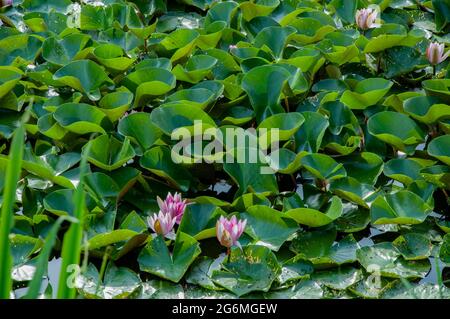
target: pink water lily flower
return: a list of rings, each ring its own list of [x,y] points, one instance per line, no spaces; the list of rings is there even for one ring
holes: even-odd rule
[[[5,7],[13,5],[13,0],[0,0],[0,8],[3,7]]]
[[[378,27],[380,25],[376,23],[377,15],[377,11],[372,8],[367,8],[363,9],[357,10],[355,17],[356,23],[361,30],[365,30]]]
[[[148,217],[148,223],[151,229],[157,234],[165,236],[171,232],[176,222],[176,218],[174,218],[169,214],[164,213],[160,211],[158,214],[154,214],[150,217]]]
[[[176,224],[180,224],[183,215],[185,211],[187,205],[188,205],[186,200],[182,200],[181,194],[177,193],[176,192],[173,196],[170,192],[164,201],[159,197],[157,197],[158,206],[159,206],[161,212],[171,215],[172,217],[176,219]]]
[[[444,53],[445,49],[445,45],[444,44],[436,43],[430,43],[427,49],[426,50],[426,54],[427,58],[432,65],[436,65],[441,63],[446,60],[449,55],[450,55],[450,50],[446,53]]]
[[[233,246],[240,246],[238,239],[242,234],[246,226],[247,220],[237,220],[236,216],[232,216],[230,220],[227,219],[222,215],[218,221],[217,220],[216,227],[216,235],[218,240],[222,246],[229,248]]]

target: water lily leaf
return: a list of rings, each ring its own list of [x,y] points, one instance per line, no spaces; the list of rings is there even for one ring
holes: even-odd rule
[[[258,122],[260,122],[271,115],[285,112],[279,103],[282,90],[291,75],[288,70],[279,66],[269,65],[265,65],[254,68],[244,75],[242,82],[242,87],[248,94]]]
[[[182,286],[178,284],[174,284],[168,281],[164,280],[152,280],[148,281],[142,282],[142,291],[138,299],[181,299],[185,298],[185,294],[184,290]]]
[[[131,92],[123,91],[118,91],[107,94],[100,100],[99,105],[99,109],[107,115],[111,122],[115,122],[124,115],[129,108],[131,104],[133,99],[133,95]]]
[[[332,289],[341,290],[346,289],[362,279],[362,274],[361,270],[354,268],[350,266],[345,266],[337,269],[329,270],[324,270],[313,274],[312,279],[325,286]]]
[[[133,230],[125,229],[118,229],[110,232],[101,233],[90,238],[88,242],[89,248],[90,250],[94,250],[108,246],[114,244],[130,240],[130,239],[139,234]]]
[[[288,260],[282,264],[281,268],[281,272],[277,278],[277,282],[281,285],[286,285],[284,284],[290,285],[295,282],[302,279],[309,278],[309,275],[314,272],[314,267],[312,263],[308,261],[297,257]]]
[[[444,29],[448,24],[450,21],[450,3],[447,1],[442,1],[432,0],[432,4],[435,14],[435,21],[437,30],[440,31]]]
[[[79,134],[94,133],[92,132],[104,133],[112,128],[112,124],[105,114],[96,107],[94,106],[82,103],[66,103],[59,106],[53,115],[58,124],[69,131]]]
[[[176,65],[172,72],[176,76],[177,80],[186,82],[191,83],[197,83],[202,80],[210,74],[211,70],[216,64],[218,60],[212,56],[206,55],[195,55],[190,58],[184,68],[180,64]]]
[[[254,240],[255,244],[265,246],[277,252],[281,246],[298,228],[295,222],[290,219],[287,215],[266,206],[257,205],[247,208],[246,212],[240,214],[240,218],[247,219],[246,233],[250,235]]]
[[[385,163],[383,171],[385,175],[393,179],[397,180],[406,185],[413,183],[416,179],[421,179],[420,171],[423,166],[418,162],[411,159],[405,159],[393,159]]]
[[[110,201],[115,201],[120,192],[119,185],[109,176],[101,172],[96,172],[85,175],[85,185],[91,195],[95,198],[97,202],[101,203],[105,208]]]
[[[329,205],[325,212],[323,213],[318,210],[310,208],[298,208],[286,211],[285,215],[293,219],[298,223],[312,227],[320,227],[332,223],[336,219],[341,216],[342,212],[342,202],[339,197],[333,196]]]
[[[370,39],[367,43],[364,48],[364,53],[373,53],[383,51],[389,48],[397,46],[414,46],[420,40],[423,35],[421,31],[415,31],[413,30],[408,33],[406,29],[403,25],[391,23],[387,23],[389,24],[384,24],[380,27],[372,30]]]
[[[60,39],[56,37],[50,37],[45,40],[42,45],[42,55],[45,60],[52,63],[56,65],[62,66],[67,64],[71,62],[77,55],[87,44],[90,38],[89,36],[84,34],[78,33],[72,33],[74,34],[69,34]]]
[[[370,134],[376,137],[380,140],[389,144],[396,148],[409,154],[412,153],[417,145],[424,141],[425,134],[423,130],[411,119],[407,115],[390,111],[385,111],[375,114],[369,118],[367,126]]]
[[[74,195],[74,191],[71,189],[60,189],[46,195],[43,200],[44,208],[48,211],[58,216],[69,215],[74,217],[75,207],[73,201]],[[89,210],[94,208],[95,204],[92,200],[88,194],[86,200],[87,209]]]
[[[235,210],[240,212],[245,211],[250,207],[252,206],[259,205],[270,206],[270,201],[265,196],[253,193],[247,193],[237,198],[233,201],[231,206]]]
[[[9,239],[11,243],[11,251],[12,263],[11,276],[14,281],[22,282],[23,281],[30,281],[33,277],[36,270],[36,258],[30,259],[31,256],[43,246],[42,240],[28,236],[24,235],[16,234],[11,234]]]
[[[445,135],[439,137],[432,140],[429,145],[427,150],[429,155],[435,157],[444,163],[450,166],[450,135]]]
[[[29,34],[16,34],[0,39],[0,65],[5,66],[9,66],[19,59],[28,63],[33,63],[37,57],[40,51],[42,44],[42,38],[35,35]]]
[[[136,59],[123,56],[123,50],[120,46],[113,44],[103,44],[96,47],[91,53],[95,56],[95,60],[106,68],[112,72],[123,72],[129,68],[135,61]]]
[[[342,216],[338,218],[335,222],[338,231],[348,233],[357,232],[365,229],[370,222],[370,214],[369,210],[350,203],[343,204],[343,211]]]
[[[71,87],[87,95],[89,99],[96,101],[100,99],[100,93],[99,89],[105,85],[113,85],[113,82],[109,78],[103,68],[94,62],[87,60],[78,60],[65,65],[54,74],[53,79]]]
[[[133,92],[135,92],[135,100],[134,105],[136,106],[140,105],[150,99],[165,94],[174,88],[176,84],[176,78],[171,72],[163,68],[151,67],[146,67],[144,68],[140,68],[128,75],[124,81],[124,85]]]
[[[166,105],[183,105],[183,106],[187,105],[197,107],[204,109],[212,102],[213,102],[215,97],[213,92],[211,90],[204,88],[192,88],[190,89],[179,90],[166,98]]]
[[[304,153],[299,153],[297,154],[285,148],[280,148],[282,149],[272,151],[267,157],[267,160],[271,168],[280,173],[285,174],[292,174],[298,170],[301,165],[301,159],[304,155]]]
[[[140,286],[141,281],[136,273],[125,267],[116,267],[113,263],[109,263],[105,271],[104,281],[99,280],[100,276],[95,266],[91,262],[88,266],[86,273],[77,276],[75,283],[77,289],[81,294],[87,298],[116,299],[123,299],[127,298],[135,292]]]
[[[22,77],[22,71],[14,67],[4,66],[0,68],[0,99],[2,98],[13,89],[20,80]]]
[[[199,240],[205,238],[198,238],[198,235],[202,234],[206,230],[213,229],[212,236],[216,236],[215,228],[217,219],[224,213],[222,209],[211,204],[193,204],[188,206],[184,214],[178,230],[183,232]]]
[[[416,284],[410,284],[410,286],[406,286],[402,281],[396,281],[393,285],[387,286],[382,292],[379,298],[388,299],[445,299],[449,298],[450,294],[449,289],[444,286],[440,285],[434,285],[430,283]]]
[[[314,230],[306,231],[301,232],[297,234],[297,237],[293,239],[291,244],[290,249],[294,252],[313,262],[321,258],[329,255],[331,247],[336,238],[337,233],[335,227],[326,226],[325,228],[319,228]]]
[[[450,86],[450,80],[446,79],[434,79],[430,80],[426,80],[422,82],[422,86],[428,96],[430,96],[438,98],[448,104],[450,101],[450,92],[449,88]]]
[[[336,12],[341,19],[347,23],[354,23],[355,21],[355,16],[357,8],[358,2],[353,1],[349,0],[332,0],[330,4],[335,8]]]
[[[424,168],[420,171],[420,173],[423,177],[425,180],[438,186],[439,187],[446,188],[450,189],[450,167],[446,165],[436,165]]]
[[[278,140],[287,140],[298,130],[305,120],[301,113],[293,112],[289,113],[282,113],[273,115],[263,120],[258,126],[259,136],[259,140],[261,146],[261,141],[265,147]],[[271,131],[271,129],[277,129],[277,133],[278,135],[276,140]]]
[[[364,109],[372,105],[374,105],[384,96],[388,93],[393,84],[392,82],[381,78],[371,78],[362,81],[358,83],[352,91],[348,90],[344,92],[340,100],[343,103],[348,106],[352,109]]]
[[[424,278],[429,271],[431,267],[430,263],[428,259],[423,260],[411,261],[405,260],[393,246],[392,243],[386,242],[375,244],[375,245],[360,248],[356,253],[359,263],[365,268],[367,272],[372,273],[376,272],[383,276],[393,278]]]
[[[330,185],[330,191],[344,199],[366,208],[369,208],[368,202],[371,196],[375,193],[375,189],[370,185],[361,183],[354,178],[350,177],[346,177],[333,181]]]
[[[232,292],[238,296],[242,296],[253,291],[268,291],[273,283],[280,271],[280,266],[274,253],[265,246],[251,245],[243,248],[243,250],[236,248],[232,249],[228,261],[224,263],[221,270],[214,270],[211,277],[214,283]]]
[[[265,297],[269,299],[320,299],[324,296],[324,292],[320,285],[316,282],[311,280],[303,280],[296,285],[287,289],[277,290],[273,290],[265,294]]]
[[[163,105],[155,109],[151,114],[151,119],[156,126],[160,128],[163,132],[169,136],[173,134],[177,135],[175,131],[180,128],[192,130],[194,127],[195,121],[201,121],[202,127],[204,129],[216,126],[214,120],[205,112],[199,108],[194,106],[176,105]]]
[[[238,126],[243,125],[249,122],[253,119],[254,115],[254,112],[250,109],[246,107],[240,106],[235,106],[227,110],[227,111],[221,123],[223,125],[234,125]]]
[[[322,180],[329,180],[338,179],[346,176],[346,171],[342,164],[337,163],[333,158],[327,155],[323,154],[316,153],[314,154],[309,154],[302,157],[301,162],[302,166],[311,173],[315,177]]]
[[[324,24],[318,20],[313,18],[309,18],[298,18],[289,23],[289,25],[294,27],[297,31],[297,34],[292,35],[292,39],[302,44],[308,44],[320,41],[325,37],[325,35],[335,30],[335,26]]]
[[[401,191],[383,196],[378,196],[372,204],[371,207],[371,215],[372,223],[376,225],[383,224],[417,224],[422,223],[431,211],[431,207],[422,200],[418,195],[406,190],[401,190]]]
[[[149,242],[141,252],[138,258],[139,265],[141,270],[174,282],[180,281],[191,264],[201,252],[198,242],[192,237],[182,232],[178,232],[175,242],[172,255],[162,237],[158,236],[152,239]]]
[[[160,129],[152,122],[150,114],[146,113],[138,112],[140,113],[133,113],[126,116],[119,121],[118,128],[118,132],[122,135],[128,137],[132,141],[140,146],[143,152],[144,152],[154,145],[155,142],[161,137],[162,133]]]
[[[235,198],[236,198],[245,193],[250,191],[259,194],[265,194],[278,193],[278,186],[276,182],[275,176],[271,167],[269,167],[259,154],[260,150],[253,148],[237,148],[231,150],[230,153],[234,155],[234,159],[229,162],[227,160],[223,165],[225,173],[228,173],[239,187],[239,189],[236,193]],[[251,161],[245,161],[243,162],[238,159],[240,155],[245,156],[242,158],[250,158],[251,154],[255,155],[255,160],[253,164]]]
[[[120,167],[135,156],[134,150],[130,144],[130,140],[127,138],[122,142],[113,136],[102,135],[90,141],[83,147],[83,151],[88,148],[87,160],[96,166],[109,171],[115,170]]]
[[[404,110],[413,118],[417,120],[426,124],[431,124],[439,121],[445,119],[450,118],[450,107],[446,104],[442,104],[438,98],[431,96],[416,96],[405,100],[404,105]]]
[[[402,255],[405,260],[417,260],[424,259],[428,258],[431,254],[433,246],[430,240],[424,235],[417,233],[407,233],[395,239],[392,244],[397,251]]]
[[[378,177],[383,170],[383,160],[377,154],[369,152],[361,152],[361,153],[348,156],[339,159],[344,166],[349,176],[356,179],[362,183],[367,184],[374,185]]]
[[[254,1],[246,1],[242,2],[239,6],[242,13],[243,17],[247,22],[258,16],[267,16],[280,4],[280,0],[258,0]]]
[[[60,140],[66,135],[67,131],[67,130],[62,127],[54,118],[52,113],[49,113],[39,118],[37,124],[40,133],[41,133],[51,138],[56,140]]]
[[[221,254],[217,259],[213,259],[206,257],[199,258],[195,261],[187,275],[186,281],[191,284],[198,285],[206,289],[213,290],[221,290],[222,288],[215,285],[211,278],[213,271],[220,270],[221,264],[225,256]]]
[[[191,182],[191,173],[185,168],[179,165],[175,164],[172,160],[171,156],[171,152],[169,148],[161,146],[157,146],[150,149],[144,153],[140,160],[140,165],[144,168],[155,174],[160,177],[167,180],[172,185],[181,190],[185,191],[189,189]]]
[[[443,242],[440,248],[439,253],[439,257],[442,261],[446,263],[450,263],[450,235],[448,234],[446,234],[443,239]]]
[[[318,113],[308,111],[301,113],[305,119],[303,124],[295,134],[295,141],[296,151],[299,152],[303,151],[308,152],[316,153],[320,149],[322,139],[329,124],[325,116]]]
[[[295,33],[296,29],[290,26],[284,27],[271,26],[263,29],[259,32],[255,38],[254,42],[254,46],[258,48],[262,48],[264,46],[268,47],[271,51],[275,59],[276,58],[281,58],[283,54],[284,49],[291,35]]]

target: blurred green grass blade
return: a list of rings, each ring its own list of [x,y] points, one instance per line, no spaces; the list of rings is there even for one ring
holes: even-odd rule
[[[13,208],[15,201],[17,184],[20,178],[23,153],[24,138],[25,132],[25,128],[23,124],[21,124],[14,133],[10,149],[8,165],[7,165],[5,182],[3,196],[3,201],[1,210],[0,229],[0,299],[9,299],[12,285],[11,271],[12,265],[12,258],[10,250],[9,234],[13,224]]]
[[[85,196],[83,184],[84,177],[87,169],[87,155],[89,152],[90,147],[88,145],[82,155],[80,166],[79,182],[76,189],[74,196],[75,212],[75,216],[78,221],[77,223],[72,223],[68,230],[64,236],[62,250],[62,261],[58,287],[57,298],[62,299],[72,299],[76,297],[76,291],[73,283],[69,282],[70,276],[69,270],[73,269],[73,265],[79,266],[82,244],[83,231],[85,215]]]
[[[54,245],[56,241],[57,235],[61,225],[64,221],[68,220],[72,222],[76,222],[78,221],[68,216],[60,216],[50,230],[46,238],[45,239],[45,243],[39,256],[36,265],[36,270],[33,276],[32,280],[29,284],[27,293],[24,298],[27,299],[34,299],[38,298],[43,277],[48,267],[48,260],[51,253]]]

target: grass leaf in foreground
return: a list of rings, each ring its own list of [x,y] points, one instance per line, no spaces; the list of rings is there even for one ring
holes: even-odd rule
[[[23,153],[24,138],[25,132],[25,128],[22,123],[17,129],[14,135],[11,145],[8,164],[6,172],[6,177],[3,195],[3,201],[1,209],[0,230],[0,299],[9,299],[12,285],[11,271],[12,265],[12,258],[10,250],[9,234],[13,224],[13,207],[15,202],[17,185],[20,176]]]
[[[72,283],[68,282],[70,278],[70,271],[73,270],[73,265],[79,266],[82,246],[83,228],[85,213],[85,196],[83,184],[83,181],[87,167],[87,155],[89,152],[89,145],[83,153],[80,166],[79,181],[74,195],[75,213],[75,218],[79,221],[74,224],[73,222],[64,236],[61,257],[62,255],[62,261],[59,280],[59,284],[57,298],[62,299],[72,299],[76,297],[76,291],[74,286]]]

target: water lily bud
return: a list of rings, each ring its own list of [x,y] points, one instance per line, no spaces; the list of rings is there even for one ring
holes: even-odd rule
[[[430,43],[426,51],[426,54],[427,58],[432,65],[436,65],[441,63],[446,60],[450,53],[450,50],[446,53],[444,53],[445,48],[444,44],[434,43]]]
[[[171,215],[172,217],[176,219],[176,224],[180,224],[181,220],[186,208],[187,204],[186,200],[182,200],[181,194],[177,193],[176,192],[173,196],[170,192],[164,201],[159,197],[157,197],[158,206],[159,206],[161,212]]]
[[[377,27],[380,26],[376,23],[377,15],[377,11],[371,8],[367,8],[363,9],[357,10],[355,17],[356,23],[361,30],[365,30]]]
[[[5,7],[14,5],[13,4],[13,0],[0,0],[0,7]]]
[[[176,222],[176,218],[173,218],[170,214],[166,214],[160,211],[157,215],[156,212],[153,216],[149,217],[148,218],[148,223],[150,228],[157,234],[165,236],[171,232]]]
[[[218,240],[222,246],[229,248],[236,245],[240,247],[238,240],[242,234],[246,226],[247,220],[237,220],[236,216],[232,216],[230,220],[227,219],[222,215],[218,221],[217,220],[216,227],[216,235]]]

